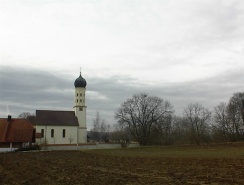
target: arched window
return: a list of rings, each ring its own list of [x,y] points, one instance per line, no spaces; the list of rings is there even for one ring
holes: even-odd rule
[[[51,136],[53,139],[54,135],[54,129],[51,129]]]
[[[41,136],[43,139],[44,135],[44,129],[41,129]]]
[[[82,96],[82,93],[80,93],[80,96]]]
[[[65,138],[65,129],[63,129],[63,138]]]

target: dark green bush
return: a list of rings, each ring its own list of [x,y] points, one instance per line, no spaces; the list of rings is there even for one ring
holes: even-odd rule
[[[21,151],[27,151],[36,150],[40,150],[40,149],[39,145],[31,145],[33,146],[28,146],[19,148],[15,150],[16,152]]]

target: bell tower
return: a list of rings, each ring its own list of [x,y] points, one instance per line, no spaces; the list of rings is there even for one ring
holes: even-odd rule
[[[79,125],[78,130],[78,143],[86,143],[87,141],[87,136],[86,117],[86,108],[87,108],[85,103],[86,87],[87,84],[85,79],[82,76],[80,71],[80,76],[76,79],[74,83],[75,89],[74,106],[75,116],[77,117]]]

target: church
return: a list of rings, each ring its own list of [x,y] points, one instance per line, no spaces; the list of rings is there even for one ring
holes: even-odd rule
[[[27,118],[29,122],[31,122],[36,131],[36,144],[41,145],[70,145],[86,143],[87,141],[86,113],[86,104],[85,100],[86,92],[86,87],[87,83],[80,73],[80,76],[75,80],[74,84],[75,88],[74,101],[74,111],[67,111],[45,110],[36,110],[36,116],[30,116]]]

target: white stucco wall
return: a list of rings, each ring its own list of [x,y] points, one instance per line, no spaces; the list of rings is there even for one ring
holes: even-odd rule
[[[85,94],[86,90],[87,89],[78,87],[79,88],[75,88],[74,108],[75,114],[78,120],[79,125],[78,132],[78,143],[86,143],[87,141],[87,135],[86,118],[86,111],[85,98]]]
[[[83,143],[87,143],[87,129],[85,128],[79,127],[78,130],[78,143],[81,143],[79,144]]]
[[[78,87],[76,88],[75,89],[75,94],[74,105],[77,106],[85,106],[85,93],[86,89],[84,88]]]
[[[75,114],[78,119],[79,126],[83,128],[86,128],[86,107],[75,107]],[[82,108],[82,110],[79,109]]]
[[[79,125],[81,127],[86,128],[86,113],[85,96],[85,90],[87,89],[83,88],[75,88],[75,93],[74,104],[75,114],[78,119]]]
[[[39,139],[36,139],[36,143],[39,144],[43,144],[45,141],[46,138],[47,144],[77,144],[77,131],[78,127],[74,126],[52,126],[36,125],[36,131],[37,133],[41,133],[41,130],[44,129],[44,137]],[[51,130],[54,129],[54,137],[51,137]],[[65,129],[65,137],[63,137],[63,129]]]

